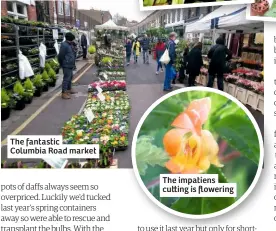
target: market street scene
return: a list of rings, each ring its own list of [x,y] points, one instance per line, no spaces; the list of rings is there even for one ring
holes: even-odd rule
[[[139,121],[147,109],[159,98],[174,90],[195,86],[201,86],[218,89],[235,97],[247,107],[257,122],[263,136],[264,124],[264,85],[263,58],[264,26],[263,22],[246,20],[246,5],[212,6],[142,12],[132,9],[139,6],[132,6],[131,10],[123,10],[118,7],[106,6],[105,2],[88,4],[84,1],[60,1],[1,1],[1,137],[1,168],[54,168],[48,160],[30,159],[19,160],[7,158],[7,135],[62,135],[64,144],[100,144],[100,160],[70,160],[65,168],[132,168],[131,147],[134,131]]]

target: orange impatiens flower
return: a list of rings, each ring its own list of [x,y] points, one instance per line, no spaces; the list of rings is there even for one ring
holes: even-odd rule
[[[201,173],[207,171],[211,164],[222,167],[218,159],[218,154],[219,148],[217,143],[212,134],[207,130],[202,130],[203,124],[207,121],[211,106],[211,102],[210,98],[204,98],[202,99],[192,101],[185,111],[176,117],[172,124],[173,128],[166,133],[163,140],[165,151],[172,157],[166,164],[166,168],[173,173],[186,173],[190,174]]]

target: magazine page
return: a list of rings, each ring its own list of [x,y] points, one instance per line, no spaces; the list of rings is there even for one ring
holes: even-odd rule
[[[276,82],[274,78],[276,69],[276,1],[269,0],[100,0],[1,1],[1,147],[0,190],[0,231],[226,231],[276,231],[276,172],[275,150]]]

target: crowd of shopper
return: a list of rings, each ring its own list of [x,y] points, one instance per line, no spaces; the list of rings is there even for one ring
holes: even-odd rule
[[[160,71],[163,72],[163,66],[165,69],[165,74],[163,91],[172,91],[172,84],[176,83],[177,75],[179,83],[184,83],[185,78],[188,78],[188,86],[195,86],[196,77],[199,76],[201,68],[203,67],[202,49],[203,43],[199,42],[191,46],[191,44],[186,44],[184,49],[180,68],[177,73],[175,68],[176,62],[176,42],[177,34],[174,32],[170,33],[168,41],[164,42],[162,38],[158,38],[154,48],[157,65],[156,74],[158,75]],[[226,64],[232,57],[231,53],[224,43],[224,39],[220,37],[216,40],[216,44],[212,46],[207,55],[210,61],[208,72],[208,87],[213,87],[215,78],[217,78],[218,85],[218,89],[223,91],[223,75],[226,70]],[[138,61],[138,58],[141,52],[143,56],[143,64],[149,64],[150,39],[145,34],[142,39],[135,38],[132,42],[129,38],[125,44],[126,52],[126,62],[128,66],[130,63],[132,53],[133,55],[135,65]],[[169,58],[169,62],[165,64],[160,61],[167,48]]]

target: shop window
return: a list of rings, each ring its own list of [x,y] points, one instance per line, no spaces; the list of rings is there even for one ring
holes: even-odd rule
[[[7,10],[11,12],[15,11],[13,9],[13,2],[7,1]]]
[[[24,14],[24,9],[22,5],[17,4],[17,13],[22,14]]]
[[[191,9],[188,9],[188,18],[191,18],[192,13]]]
[[[178,9],[177,20],[178,21],[182,20],[180,19],[181,17],[181,9]]]
[[[196,9],[196,16],[199,16],[200,14],[200,8],[198,6]]]
[[[12,17],[16,19],[20,18],[21,19],[26,19],[27,17],[27,6],[24,4],[19,4],[15,2],[10,2],[12,1],[8,2],[7,3],[8,16],[11,17]]]
[[[58,14],[60,15],[64,15],[64,11],[63,0],[58,0]]]
[[[65,0],[65,14],[66,16],[70,16],[70,1],[69,0]]]

